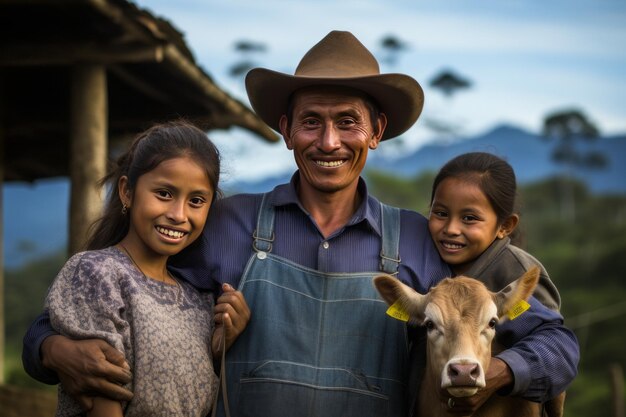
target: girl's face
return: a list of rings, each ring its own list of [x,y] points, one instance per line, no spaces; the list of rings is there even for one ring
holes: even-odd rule
[[[432,238],[442,259],[450,265],[454,273],[458,275],[464,273],[472,264],[491,244],[495,239],[505,237],[510,231],[498,224],[497,216],[482,190],[477,185],[452,177],[443,180],[438,186],[435,192],[429,217],[429,229]]]
[[[178,157],[161,162],[156,168],[140,176],[133,192],[129,195],[125,176],[120,183],[120,191],[131,197],[129,206],[130,220],[129,234],[125,239],[133,247],[133,251],[141,251],[145,257],[166,257],[176,254],[196,240],[204,228],[214,192],[205,170],[194,160],[188,157]]]

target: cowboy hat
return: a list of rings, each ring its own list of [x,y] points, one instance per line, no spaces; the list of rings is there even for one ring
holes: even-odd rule
[[[351,32],[332,31],[304,55],[293,76],[263,68],[256,68],[249,71],[246,77],[246,89],[252,107],[260,118],[274,130],[279,131],[279,119],[287,110],[289,99],[293,92],[304,87],[319,85],[325,85],[349,87],[363,91],[374,99],[381,112],[385,113],[388,121],[382,140],[392,138],[403,133],[413,125],[422,111],[424,98],[422,89],[418,82],[408,75],[395,73],[381,74],[378,63],[374,57]]]

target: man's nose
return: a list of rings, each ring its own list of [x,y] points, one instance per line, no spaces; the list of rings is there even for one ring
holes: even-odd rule
[[[329,153],[341,147],[341,138],[340,134],[336,128],[331,125],[327,125],[323,130],[319,139],[319,147],[323,152]]]

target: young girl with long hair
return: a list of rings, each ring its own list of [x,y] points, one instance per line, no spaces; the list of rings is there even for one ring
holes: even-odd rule
[[[213,332],[213,296],[208,293],[202,293],[170,272],[167,267],[168,258],[192,244],[201,235],[211,204],[219,193],[220,160],[218,151],[203,131],[185,122],[173,122],[154,126],[138,136],[101,183],[111,185],[103,216],[95,224],[86,251],[71,256],[51,286],[46,301],[53,327],[61,334],[76,339],[103,339],[123,353],[133,373],[132,383],[127,388],[134,392],[133,400],[123,403],[97,397],[88,415],[124,416],[206,416],[210,409],[217,386],[212,360],[211,339]],[[57,416],[85,415],[78,402],[68,395],[60,384]]]

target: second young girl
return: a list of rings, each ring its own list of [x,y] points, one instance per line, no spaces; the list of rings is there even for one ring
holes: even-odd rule
[[[200,129],[181,121],[155,126],[138,136],[128,151],[119,159],[116,167],[102,182],[112,184],[103,217],[97,222],[86,251],[75,255],[67,262],[50,288],[46,301],[53,327],[61,334],[76,339],[102,338],[123,353],[133,373],[133,381],[127,388],[134,392],[134,398],[125,404],[97,397],[90,415],[206,416],[209,411],[217,387],[211,352],[213,301],[211,294],[199,292],[188,283],[171,274],[167,267],[167,260],[194,242],[201,234],[212,202],[218,193],[220,167],[219,152]],[[61,383],[57,416],[85,415],[76,401],[65,392]]]
[[[533,266],[538,265],[541,269],[540,281],[534,294],[535,298],[550,309],[556,310],[560,309],[560,296],[544,267],[530,254],[511,244],[509,237],[518,225],[519,215],[515,213],[516,181],[514,170],[506,161],[492,154],[481,152],[473,152],[460,155],[446,163],[438,173],[433,183],[429,221],[429,231],[440,255],[450,266],[455,275],[464,275],[480,279],[493,291],[502,289]]]

